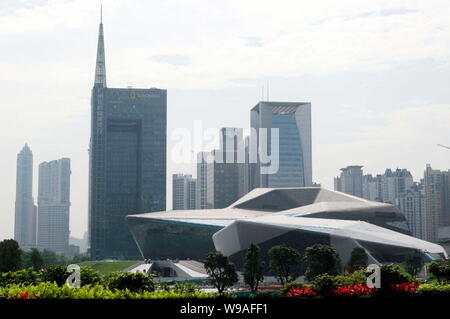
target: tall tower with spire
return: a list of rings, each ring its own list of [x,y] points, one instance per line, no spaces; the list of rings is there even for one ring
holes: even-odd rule
[[[102,18],[102,6],[101,8],[100,19],[98,39],[97,54],[96,64],[95,79],[94,85],[102,88],[106,88],[107,87],[106,80],[106,74],[105,55],[104,36]]]
[[[125,215],[166,210],[166,147],[167,113],[167,90],[153,88],[149,89],[107,88],[106,81],[105,50],[102,17],[101,13],[98,40],[95,79],[91,97],[91,135],[89,151],[90,160],[89,179],[89,232],[90,254],[93,259],[118,258],[139,258],[139,252],[125,221]]]
[[[32,193],[33,169],[33,155],[31,150],[27,144],[26,144],[18,154],[17,159],[16,190],[15,213],[15,225],[14,238],[19,244],[21,248],[26,250],[35,247],[36,243],[36,209],[33,198]]]

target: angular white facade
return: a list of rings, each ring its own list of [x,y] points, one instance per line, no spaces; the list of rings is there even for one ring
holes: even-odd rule
[[[262,259],[268,259],[267,251],[275,245],[283,244],[296,248],[302,253],[308,247],[318,243],[332,245],[337,249],[344,264],[348,261],[352,250],[356,247],[363,247],[368,254],[370,263],[402,262],[407,255],[414,251],[421,251],[426,261],[448,257],[441,246],[411,236],[404,215],[394,205],[370,201],[346,194],[317,187],[304,188],[256,189],[246,195],[229,207],[224,209],[161,212],[127,216],[127,222],[143,256],[150,259],[167,258],[180,258],[203,259],[207,253],[215,249],[230,257],[238,268],[242,267],[246,250],[251,243],[258,244],[261,248]]]

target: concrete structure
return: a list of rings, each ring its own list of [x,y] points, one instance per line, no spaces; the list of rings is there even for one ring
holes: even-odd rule
[[[209,153],[199,153],[199,157],[197,165],[197,172],[199,181],[199,193],[198,202],[201,208],[222,208],[226,207],[238,199],[240,195],[240,182],[239,173],[240,169],[244,164],[244,150],[239,148],[243,146],[242,129],[236,128],[221,128],[219,138],[220,144],[220,148]]]
[[[428,240],[435,242],[441,241],[438,234],[445,233],[445,230],[439,228],[445,228],[450,226],[450,171],[443,171],[432,169],[430,164],[428,164],[425,171],[424,178],[425,200],[425,205],[427,220],[427,230]]]
[[[382,175],[378,174],[375,177],[370,174],[363,176],[363,195],[362,197],[369,200],[382,202]]]
[[[370,263],[378,263],[403,262],[406,255],[414,251],[421,251],[426,260],[439,259],[447,256],[443,248],[439,245],[415,238],[410,235],[404,215],[394,205],[370,201],[342,193],[315,187],[305,188],[255,189],[225,209],[162,212],[127,216],[127,222],[144,258],[157,259],[204,259],[208,252],[218,250],[231,258],[238,268],[242,268],[246,250],[252,242],[261,246],[261,255],[267,266],[268,250],[275,245],[283,244],[297,248],[302,254],[307,247],[317,243],[332,245],[337,249],[344,264],[346,264],[354,247],[363,247],[368,254]]]
[[[193,175],[176,174],[172,174],[172,210],[189,209],[196,209],[196,179],[191,177]]]
[[[335,177],[334,182],[334,189],[348,194],[360,197],[364,196],[363,195],[363,173],[362,168],[363,166],[354,165],[352,166],[347,166],[346,168],[342,168],[341,171],[340,177]]]
[[[196,209],[201,209],[212,208],[207,206],[207,172],[208,166],[206,160],[207,155],[208,157],[208,152],[199,152],[197,155],[197,179],[196,188],[197,186],[196,193]]]
[[[124,221],[126,214],[166,210],[166,156],[167,94],[166,90],[156,89],[108,88],[106,84],[105,52],[104,47],[103,24],[100,22],[95,80],[91,98],[91,125],[89,185],[89,237],[91,259],[118,258],[135,258],[139,253]]]
[[[384,174],[379,174],[374,177],[371,175],[365,175],[363,178],[363,196],[365,199],[374,200],[387,203],[395,204],[399,196],[404,193],[414,185],[413,177],[407,169],[397,169],[396,170],[386,169]]]
[[[404,192],[400,194],[396,199],[396,204],[399,208],[404,214],[411,232],[414,237],[419,238],[426,240],[429,236],[427,234],[427,222],[425,206],[425,197],[423,185],[419,183],[415,183],[414,185]]]
[[[69,244],[70,202],[70,177],[71,173],[70,164],[70,159],[66,158],[42,163],[39,166],[38,210],[37,243],[38,250],[49,250],[57,253],[68,254]]]
[[[33,155],[27,143],[17,155],[16,189],[15,214],[14,238],[18,243],[22,249],[27,250],[36,246],[36,207],[34,204],[32,193],[33,169]]]
[[[312,185],[312,157],[311,134],[311,104],[300,102],[259,102],[251,111],[251,128],[254,129],[250,137],[250,153],[251,157],[255,156],[256,150],[259,150],[254,171],[252,175],[254,179],[251,184],[250,190],[257,187],[299,187]],[[261,153],[272,155],[272,160],[269,161],[261,157]]]

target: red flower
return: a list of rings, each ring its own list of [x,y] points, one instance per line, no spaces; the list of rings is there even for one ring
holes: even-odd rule
[[[410,293],[412,294],[416,293],[419,286],[419,285],[417,282],[411,283],[404,282],[404,283],[392,285],[391,286],[390,288],[395,291],[401,293]]]
[[[290,289],[288,293],[287,292],[287,297],[311,297],[316,295],[310,288],[306,287],[295,287],[291,289]]]
[[[360,283],[356,283],[348,286],[344,286],[338,287],[335,291],[335,295],[340,296],[355,296],[368,295],[373,293],[374,292],[374,288],[370,288],[366,285],[364,285]]]
[[[21,293],[18,295],[11,298],[12,299],[30,299],[29,292],[27,291],[22,293]]]

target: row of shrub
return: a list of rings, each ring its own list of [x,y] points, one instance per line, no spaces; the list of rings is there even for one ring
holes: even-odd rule
[[[427,296],[450,296],[450,284],[444,284],[440,281],[424,284],[420,284],[414,277],[409,274],[401,266],[392,264],[381,266],[381,283],[380,288],[369,288],[366,283],[367,275],[365,270],[359,270],[347,276],[334,276],[327,274],[322,274],[314,279],[311,286],[306,286],[302,283],[292,282],[284,286],[281,291],[282,295],[289,297],[359,297],[382,296],[410,296],[414,295]]]
[[[78,289],[70,288],[66,285],[60,286],[54,282],[42,282],[35,285],[28,285],[19,284],[9,285],[5,287],[0,287],[0,299],[163,299],[186,298],[214,298],[215,294],[206,293],[197,290],[187,291],[183,289],[179,290],[170,290],[148,291],[133,292],[128,289],[110,289],[102,285],[86,285]]]
[[[152,276],[141,273],[115,272],[103,276],[91,268],[87,267],[81,267],[80,271],[81,287],[86,286],[102,286],[110,290],[128,290],[132,292],[141,292],[146,291],[151,292],[155,290],[155,284]],[[36,271],[32,269],[21,270],[13,272],[0,273],[0,287],[7,287],[11,285],[22,286],[37,286],[42,283],[54,283],[59,287],[65,286],[66,280],[70,274],[64,266],[52,266],[40,271]]]

